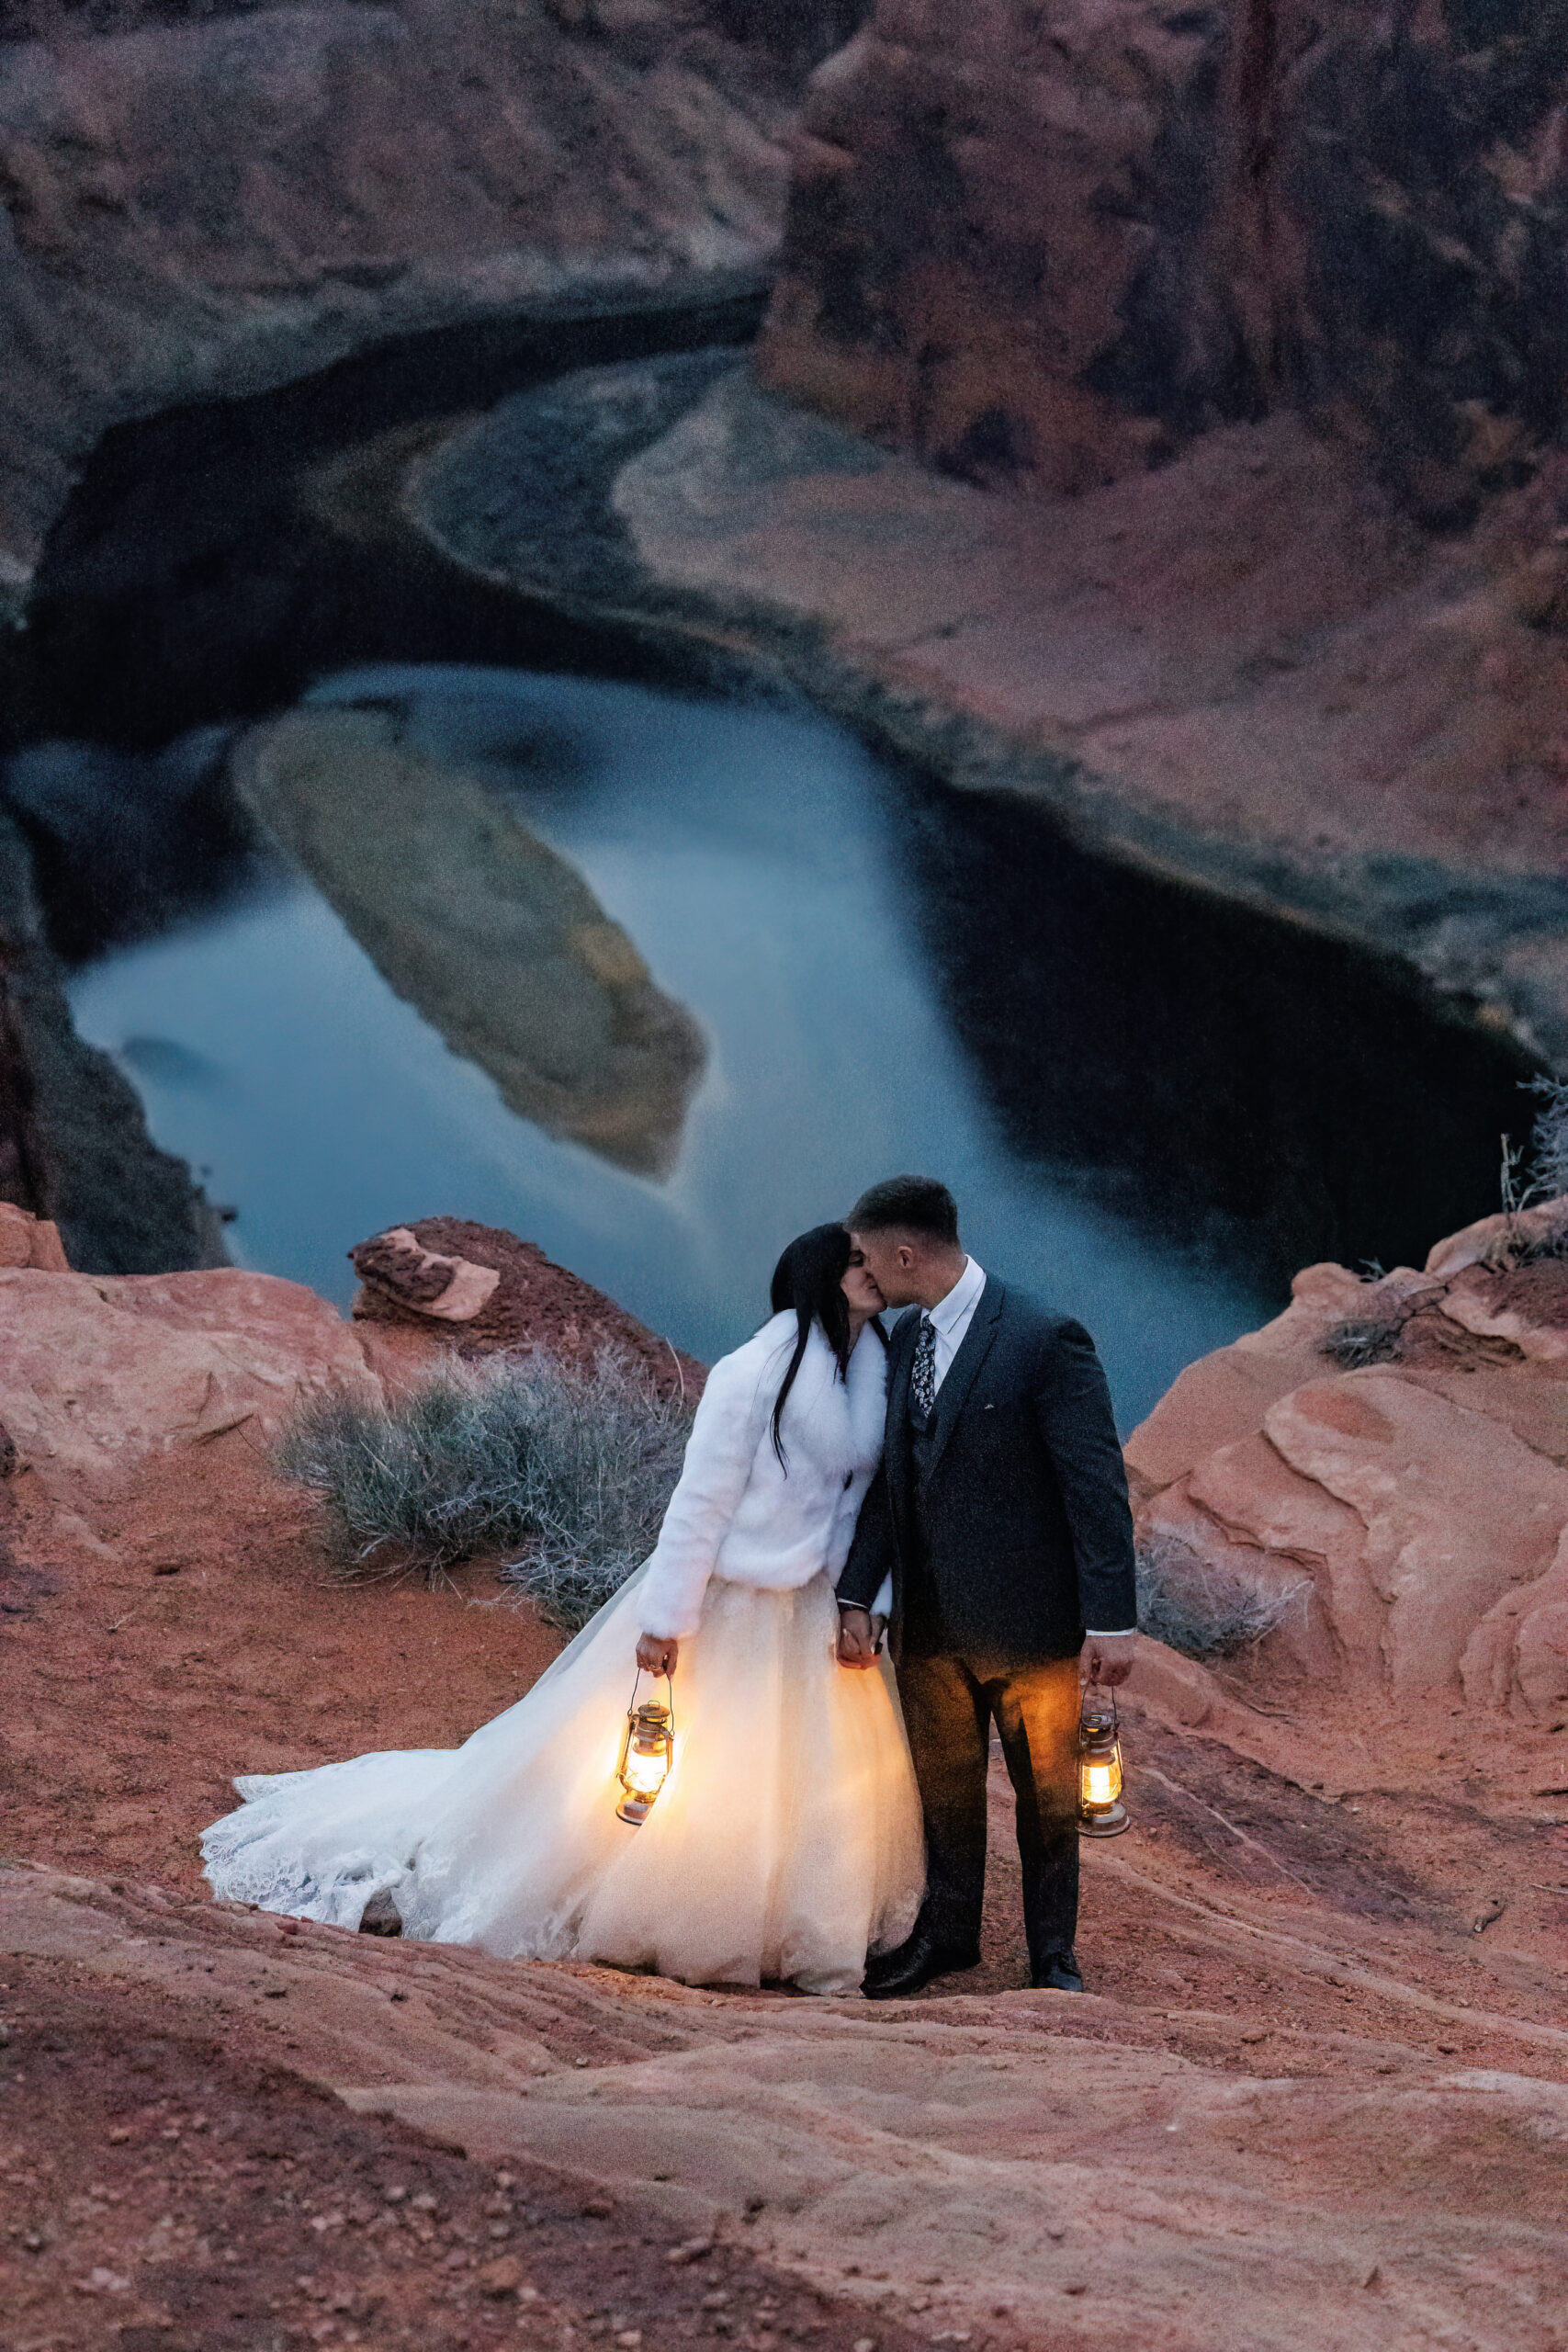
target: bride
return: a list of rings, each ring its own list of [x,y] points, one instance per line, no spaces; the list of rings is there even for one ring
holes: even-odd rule
[[[413,1938],[479,1945],[500,1956],[586,1960],[707,1984],[786,1980],[813,1994],[853,1991],[870,1951],[897,1945],[912,1928],[925,1871],[920,1808],[891,1673],[840,1667],[835,1587],[882,1445],[886,1374],[880,1294],[840,1225],[818,1227],[786,1248],[773,1278],[771,1321],[711,1371],[681,1474],[653,1553],[518,1702],[453,1750],[380,1752],[307,1771],[239,1779],[242,1805],[204,1833],[205,1872],[218,1896],[353,1928],[378,1896]],[[617,1770],[629,1699],[664,1669],[674,1715],[674,1764],[641,1827],[617,1817]]]

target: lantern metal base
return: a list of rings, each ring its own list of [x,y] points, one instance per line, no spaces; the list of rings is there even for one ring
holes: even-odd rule
[[[1108,1838],[1120,1835],[1131,1826],[1130,1815],[1125,1806],[1119,1802],[1107,1808],[1091,1812],[1085,1810],[1080,1812],[1078,1825],[1079,1833],[1081,1837]]]
[[[616,1817],[630,1826],[638,1826],[649,1816],[654,1802],[653,1797],[642,1798],[628,1794],[616,1806]]]

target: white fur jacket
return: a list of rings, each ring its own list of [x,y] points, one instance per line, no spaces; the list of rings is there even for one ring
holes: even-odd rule
[[[698,1407],[682,1468],[638,1596],[641,1631],[677,1639],[695,1632],[710,1576],[772,1590],[802,1587],[824,1568],[834,1582],[844,1566],[861,1505],[881,1456],[886,1412],[886,1352],[874,1330],[864,1330],[850,1359],[847,1382],[840,1380],[832,1350],[815,1324],[781,1419],[784,1467],[773,1450],[771,1419],[799,1328],[792,1310],[773,1317],[752,1339],[714,1366]]]

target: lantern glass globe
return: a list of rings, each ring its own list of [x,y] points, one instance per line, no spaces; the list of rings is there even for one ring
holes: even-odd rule
[[[639,1741],[631,1747],[626,1758],[624,1778],[630,1789],[637,1794],[652,1796],[661,1788],[669,1768],[662,1747],[645,1748]]]
[[[629,1711],[617,1774],[622,1795],[616,1809],[620,1819],[631,1826],[639,1826],[647,1817],[668,1778],[673,1760],[673,1728],[671,1710],[654,1702],[647,1702]]]

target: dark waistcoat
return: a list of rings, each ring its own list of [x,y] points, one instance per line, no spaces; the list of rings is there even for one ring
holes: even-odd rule
[[[931,1561],[926,1507],[927,1487],[938,1450],[935,1413],[924,1416],[910,1391],[908,1415],[911,1462],[914,1473],[910,1498],[909,1530],[912,1538],[904,1582],[902,1646],[913,1654],[936,1653],[946,1647],[940,1590]]]

